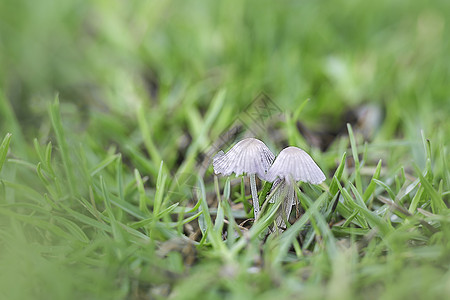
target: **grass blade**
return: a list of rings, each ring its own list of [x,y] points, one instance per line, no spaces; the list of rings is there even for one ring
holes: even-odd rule
[[[67,178],[70,193],[72,196],[75,195],[75,177],[73,171],[72,162],[68,148],[67,142],[65,138],[63,127],[61,120],[60,111],[60,105],[58,95],[56,95],[55,98],[54,103],[50,105],[50,117],[54,132],[55,132],[56,138],[60,149],[60,153],[62,158],[63,164]]]
[[[6,160],[7,152],[8,154],[9,145],[11,140],[11,136],[12,136],[9,132],[5,137],[0,145],[0,173]]]
[[[362,197],[363,202],[367,205],[370,198],[373,194],[375,190],[376,186],[376,184],[375,180],[378,180],[380,176],[382,163],[381,158],[378,163],[377,167],[372,178]]]
[[[355,183],[356,187],[360,194],[362,194],[362,186],[360,170],[360,164],[357,146],[356,145],[356,140],[351,126],[348,122],[347,126],[351,147],[353,157],[355,166],[354,168],[355,170]]]
[[[339,188],[338,184],[341,179],[342,175],[344,170],[347,153],[345,151],[342,156],[341,161],[337,169],[336,170],[331,183],[329,190],[331,194],[331,195],[335,195],[338,192]]]

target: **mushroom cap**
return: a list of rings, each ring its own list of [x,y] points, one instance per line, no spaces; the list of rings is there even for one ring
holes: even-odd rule
[[[226,153],[220,151],[213,159],[213,166],[215,174],[221,174],[228,176],[234,173],[238,176],[244,173],[249,174],[257,174],[262,180],[270,167],[275,157],[268,147],[260,140],[253,138],[247,138],[242,140],[235,145]]]
[[[319,184],[326,179],[325,175],[309,155],[301,149],[296,147],[287,147],[281,151],[270,168],[265,177],[266,180],[272,182],[277,178],[284,179],[289,181],[291,176],[296,181],[301,181],[315,184]]]

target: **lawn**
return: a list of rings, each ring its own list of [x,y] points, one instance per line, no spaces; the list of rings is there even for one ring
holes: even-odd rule
[[[450,293],[450,121],[450,37],[448,1],[311,1],[157,1],[5,0],[0,2],[0,299],[428,299],[446,299]],[[298,199],[285,232],[271,231],[283,198],[265,194],[271,185],[263,180],[256,181],[263,213],[254,221],[250,183],[246,177],[215,175],[212,160],[220,150],[226,151],[246,136],[261,139],[276,156],[287,145],[305,149],[327,177],[322,184],[298,183],[294,192]]]

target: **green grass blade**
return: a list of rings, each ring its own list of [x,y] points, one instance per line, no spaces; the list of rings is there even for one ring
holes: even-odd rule
[[[445,203],[442,198],[438,193],[433,187],[432,185],[425,176],[424,176],[419,172],[420,181],[423,187],[424,187],[424,191],[428,194],[431,200],[431,205],[432,211],[434,214],[438,214],[448,209]]]
[[[392,200],[396,199],[396,197],[394,193],[390,187],[388,185],[381,181],[376,179],[373,179],[373,183],[374,182],[378,185],[384,188],[389,195]]]
[[[221,233],[223,228],[225,217],[224,211],[222,203],[224,200],[221,198],[219,185],[217,175],[214,180],[214,187],[216,192],[217,202],[218,203],[217,212],[214,224],[214,230]]]
[[[90,240],[84,232],[78,225],[73,222],[62,217],[55,216],[54,219],[63,227],[76,239],[84,243],[88,243],[91,241]]]
[[[156,190],[155,197],[153,205],[153,214],[158,216],[160,209],[164,209],[163,197],[165,188],[165,184],[167,176],[164,170],[163,166],[163,162],[161,161],[157,179],[156,186]]]
[[[360,170],[360,164],[356,142],[356,140],[351,126],[348,122],[347,126],[351,147],[353,157],[355,166],[354,168],[355,170],[355,184],[357,189],[360,194],[362,194],[362,184]]]
[[[47,169],[50,173],[51,175],[55,177],[56,176],[55,172],[53,168],[52,159],[52,149],[53,147],[51,141],[47,144],[45,151],[45,160],[43,161],[45,164]]]
[[[109,156],[107,157],[101,162],[97,165],[90,169],[90,176],[94,176],[101,171],[106,168],[119,158],[119,155],[116,154],[116,155]]]
[[[143,213],[148,216],[152,215],[151,214],[148,208],[149,202],[150,202],[146,194],[143,181],[141,176],[138,170],[136,169],[135,168],[134,172],[138,190],[139,192],[139,210]]]
[[[124,187],[122,169],[122,155],[118,153],[118,157],[116,161],[116,168],[115,166],[116,174],[116,181],[118,189],[118,197],[121,201],[125,201],[124,194]]]
[[[8,154],[9,145],[11,140],[11,136],[12,136],[9,132],[5,137],[0,145],[0,173],[6,160],[7,152]]]
[[[363,202],[367,204],[371,196],[373,196],[374,191],[375,193],[376,184],[375,180],[378,180],[380,176],[382,163],[381,158],[378,163],[377,167],[372,178],[362,197]]]
[[[75,180],[75,176],[73,172],[72,161],[70,155],[69,150],[65,136],[60,114],[60,105],[58,95],[56,95],[54,102],[50,106],[50,110],[49,110],[51,122],[53,127],[59,147],[68,183],[70,193],[72,196],[75,195],[75,188],[76,184]]]
[[[213,247],[221,253],[225,259],[229,259],[230,255],[224,244],[222,240],[221,233],[214,230],[214,227],[209,210],[208,204],[207,204],[205,188],[203,180],[201,177],[198,177],[199,196],[200,196],[202,216],[203,216],[206,224],[206,229],[205,236],[207,235],[209,238]]]
[[[114,213],[112,209],[111,203],[105,183],[102,177],[100,177],[100,183],[104,201],[106,212],[109,218],[109,222],[111,227],[113,236],[115,240],[119,241],[123,241],[124,240],[118,223],[115,217]]]
[[[266,199],[269,192],[273,185],[273,182],[265,182],[259,196],[260,205],[263,205]]]
[[[331,194],[331,195],[335,195],[338,192],[339,188],[338,184],[341,179],[342,175],[344,170],[347,153],[345,152],[344,152],[341,159],[340,163],[337,169],[336,170],[331,183],[329,190]]]

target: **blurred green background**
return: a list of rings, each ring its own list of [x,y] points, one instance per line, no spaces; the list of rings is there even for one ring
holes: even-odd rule
[[[104,136],[94,125],[96,115],[107,114],[132,125],[136,107],[142,105],[148,107],[148,119],[163,118],[169,131],[176,133],[186,120],[185,107],[194,107],[200,114],[207,107],[213,93],[221,88],[227,88],[227,100],[221,116],[225,119],[244,107],[261,91],[266,92],[287,111],[294,111],[303,100],[311,98],[301,119],[317,128],[324,123],[329,127],[337,126],[345,110],[363,103],[375,103],[387,111],[383,138],[388,139],[395,135],[406,135],[421,129],[432,132],[436,127],[448,129],[446,119],[449,112],[449,26],[447,18],[449,6],[447,1],[378,1],[370,4],[365,1],[281,1],[275,5],[269,1],[38,1],[3,1],[0,5],[0,75],[2,94],[10,105],[26,136],[34,137],[47,130],[46,104],[57,91],[63,103],[71,103],[78,114],[72,125],[81,131],[90,130]],[[2,107],[2,135],[11,124],[8,108]]]
[[[382,157],[387,174],[393,174],[403,167],[408,171],[416,165],[424,168],[426,160],[421,134],[432,141],[432,151],[450,159],[446,148],[450,139],[450,48],[449,0],[421,1],[368,1],[356,0],[320,1],[196,1],[26,0],[1,0],[0,5],[0,137],[13,133],[9,157],[36,163],[37,155],[33,146],[33,138],[40,146],[55,140],[48,105],[59,95],[62,119],[69,146],[75,154],[79,146],[85,150],[84,157],[72,156],[91,167],[116,152],[122,153],[127,170],[124,175],[128,179],[135,177],[130,170],[137,168],[147,179],[148,193],[153,197],[161,159],[168,174],[195,173],[195,157],[228,129],[230,124],[261,92],[265,92],[283,110],[284,116],[263,135],[271,146],[280,149],[292,141],[312,152],[327,175],[332,175],[347,146],[345,123],[352,122],[360,145],[366,140],[370,142],[368,162],[374,165]],[[23,250],[28,260],[17,269],[14,264],[22,259],[6,256],[1,260],[14,262],[2,266],[4,274],[0,278],[5,287],[30,284],[10,278],[42,277],[47,286],[32,287],[32,291],[48,288],[50,294],[62,299],[80,283],[89,293],[103,299],[126,297],[132,288],[120,280],[122,273],[104,272],[101,264],[96,270],[75,263],[84,253],[82,247],[69,260],[79,277],[75,281],[57,264],[48,264],[40,255],[41,247],[18,240],[8,246]],[[38,186],[34,173],[6,165],[2,172],[5,178],[34,187]],[[378,295],[407,296],[412,274],[401,273],[399,282]],[[204,264],[196,275],[181,284],[181,290],[195,289],[196,280],[207,282],[203,271],[212,273],[216,266]],[[426,276],[425,287],[442,274],[427,265],[421,268]],[[436,171],[436,182],[445,177],[446,171],[442,164]],[[143,278],[133,273],[138,280],[162,282],[167,279]],[[51,256],[56,259],[66,250],[58,248]],[[299,115],[295,114],[306,99],[310,99]],[[320,298],[320,288],[307,291]],[[112,254],[101,263],[113,264]],[[61,287],[51,284],[54,280],[61,280]],[[112,242],[104,248],[113,253]],[[355,294],[363,290],[362,286],[355,286]],[[85,186],[80,195],[89,194]],[[94,283],[89,278],[102,278]],[[384,280],[384,270],[378,278]],[[213,189],[210,181],[206,188]]]

